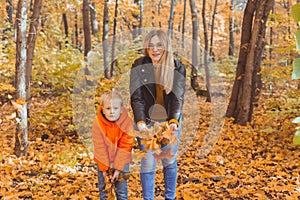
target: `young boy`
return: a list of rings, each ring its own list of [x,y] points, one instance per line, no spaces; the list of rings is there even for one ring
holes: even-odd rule
[[[100,192],[100,200],[106,200],[108,191],[105,190],[105,179],[110,168],[114,169],[113,175],[111,181],[115,183],[116,195],[118,200],[128,199],[127,190],[127,184],[126,180],[122,181],[118,181],[118,179],[120,172],[128,172],[129,168],[129,164],[131,161],[131,153],[133,141],[133,137],[129,134],[133,129],[133,121],[128,115],[124,107],[121,95],[114,91],[110,91],[102,95],[101,99],[101,103],[98,109],[97,116],[93,123],[92,129],[92,133],[94,148],[94,159],[98,167],[98,185]]]

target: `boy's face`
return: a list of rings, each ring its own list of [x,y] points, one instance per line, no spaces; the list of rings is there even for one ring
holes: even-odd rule
[[[122,112],[122,108],[121,103],[119,99],[110,99],[112,100],[107,100],[103,102],[103,108],[102,106],[103,113],[107,120],[112,121],[117,121],[119,118]]]

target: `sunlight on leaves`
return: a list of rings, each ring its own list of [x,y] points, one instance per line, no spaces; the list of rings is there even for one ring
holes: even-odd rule
[[[296,145],[300,145],[300,129],[298,129],[295,134],[293,140],[293,144]]]
[[[293,7],[292,5],[291,11],[291,15],[295,22],[298,23],[300,20],[300,3],[295,4]]]
[[[296,123],[300,123],[300,117],[298,117],[296,118],[291,122]]]
[[[293,70],[292,77],[293,81],[295,79],[300,79],[300,58],[295,58],[293,62]]]
[[[300,30],[297,30],[295,33],[296,46],[296,50],[300,51]],[[299,11],[300,13],[300,10]]]

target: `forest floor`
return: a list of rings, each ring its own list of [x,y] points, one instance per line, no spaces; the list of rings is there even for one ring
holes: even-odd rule
[[[200,156],[199,151],[209,125],[210,114],[202,114],[198,130],[191,145],[183,154],[178,156],[178,166],[177,199],[191,200],[200,199],[229,199],[233,200],[242,199],[300,199],[300,147],[292,144],[296,126],[291,122],[299,113],[300,108],[296,98],[282,98],[278,96],[262,96],[255,109],[252,123],[247,126],[234,125],[230,119],[224,120],[223,128],[218,141],[206,156]],[[9,102],[0,104],[1,115],[0,128],[0,143],[3,151],[0,157],[0,199],[6,200],[13,199],[98,199],[99,193],[97,187],[97,174],[94,161],[89,156],[79,138],[76,134],[64,131],[70,122],[62,120],[36,127],[32,127],[29,133],[29,143],[28,156],[24,158],[18,158],[13,155],[14,142],[15,118],[12,114],[15,110]],[[129,200],[142,199],[138,173],[132,173],[128,181]],[[162,172],[159,168],[156,177],[156,199],[163,199],[164,188]],[[59,99],[34,100],[32,113],[51,102],[58,105]],[[209,104],[202,100],[202,109],[209,109]]]

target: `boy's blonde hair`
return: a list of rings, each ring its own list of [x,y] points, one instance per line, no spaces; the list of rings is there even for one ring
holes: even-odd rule
[[[114,99],[116,99],[120,100],[120,103],[122,107],[123,105],[123,100],[121,94],[116,91],[114,89],[110,90],[101,95],[101,103],[103,106],[104,102],[111,101]]]

